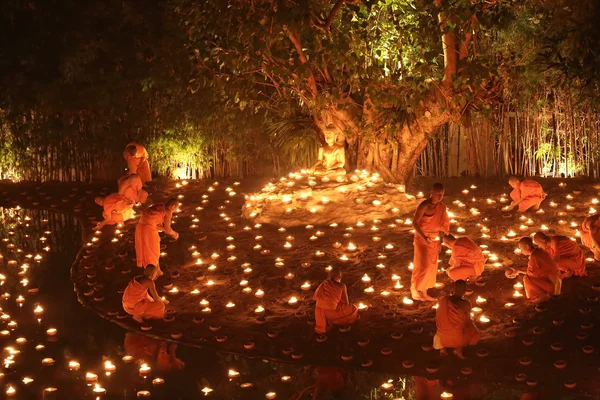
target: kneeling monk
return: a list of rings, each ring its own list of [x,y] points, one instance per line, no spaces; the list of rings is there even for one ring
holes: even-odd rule
[[[481,248],[469,238],[465,237],[456,238],[452,235],[443,235],[444,244],[451,249],[452,253],[449,262],[451,267],[447,269],[447,274],[453,281],[464,280],[473,280],[480,276],[483,272],[486,259],[483,254]]]
[[[509,179],[509,183],[513,190],[510,194],[512,201],[506,210],[510,211],[518,206],[519,208],[519,212],[524,212],[529,209],[538,210],[540,205],[547,195],[544,192],[542,186],[536,181],[530,179],[526,179],[522,181],[516,176],[511,176]]]
[[[558,264],[561,280],[574,274],[577,276],[586,276],[586,262],[584,253],[576,242],[564,236],[548,236],[542,232],[537,232],[533,237],[533,242],[538,246],[548,252]]]
[[[134,142],[132,142],[127,145],[123,154],[128,166],[129,174],[138,174],[143,184],[152,180],[148,159],[149,155],[144,146],[141,145]]]
[[[358,314],[358,310],[356,306],[349,304],[346,285],[341,283],[342,273],[340,267],[333,267],[329,272],[329,278],[321,283],[314,293],[314,300],[316,301],[315,314],[316,325],[315,326],[315,332],[322,334],[328,331],[332,328],[332,324],[341,325],[346,325],[351,324],[356,321]]]
[[[158,268],[153,265],[148,265],[144,270],[143,275],[133,278],[129,283],[123,295],[122,300],[123,307],[126,312],[131,315],[135,321],[142,323],[144,319],[160,319],[164,318],[165,310],[165,301],[161,299],[156,290],[154,281],[158,275]]]
[[[144,204],[148,197],[148,193],[142,188],[143,184],[140,177],[136,174],[130,174],[124,176],[118,180],[118,193],[131,201],[135,203],[139,203]]]
[[[98,223],[94,229],[95,230],[101,229],[106,225],[113,225],[123,223],[133,217],[134,212],[133,207],[134,203],[120,194],[115,193],[103,198],[104,197],[96,197],[95,203],[103,207],[103,213],[102,213],[104,220]]]
[[[456,280],[454,288],[454,293],[449,296],[444,296],[440,298],[438,307],[436,311],[436,321],[437,331],[434,337],[434,348],[440,350],[442,356],[447,354],[447,348],[454,348],[454,354],[459,358],[463,359],[465,358],[462,352],[463,347],[476,345],[480,338],[480,334],[470,317],[471,309],[471,303],[467,300],[463,299],[466,289],[466,282],[462,280]]]
[[[159,271],[159,276],[163,274],[159,266],[160,248],[160,239],[159,232],[163,231],[172,237],[177,241],[179,234],[171,229],[171,221],[173,212],[178,208],[178,202],[174,199],[170,199],[166,204],[160,203],[153,205],[142,212],[140,219],[136,227],[135,234],[136,263],[138,267],[144,267],[150,264],[157,266]]]
[[[439,183],[435,183],[432,187],[430,197],[422,202],[417,208],[413,221],[413,227],[415,228],[414,243],[414,266],[411,278],[411,290],[412,298],[416,300],[435,300],[427,294],[427,290],[435,286],[438,265],[437,260],[441,247],[438,234],[441,232],[448,233],[449,229],[449,220],[446,207],[442,202],[444,195],[444,189],[443,185]]]
[[[581,238],[583,245],[589,248],[593,253],[596,261],[600,261],[600,214],[594,214],[585,218],[582,224],[581,229]]]
[[[519,241],[518,247],[523,254],[529,256],[528,264],[526,268],[518,269],[509,269],[506,273],[506,277],[513,278],[520,274],[524,274],[523,282],[527,297],[537,303],[549,300],[549,296],[553,294],[560,294],[562,282],[559,276],[559,271],[557,263],[548,252],[535,246],[531,238],[525,237]]]

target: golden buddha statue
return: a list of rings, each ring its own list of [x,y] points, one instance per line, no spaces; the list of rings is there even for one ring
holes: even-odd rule
[[[325,140],[327,145],[319,148],[318,153],[318,160],[310,170],[310,175],[321,176],[332,176],[334,177],[346,175],[346,170],[344,169],[345,161],[345,147],[337,143],[337,134],[330,131],[325,133]]]

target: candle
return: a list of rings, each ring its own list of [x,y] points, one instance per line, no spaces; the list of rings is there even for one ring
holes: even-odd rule
[[[288,304],[293,305],[297,304],[298,303],[298,299],[294,296],[293,296],[288,300]]]
[[[477,303],[480,304],[485,304],[487,301],[488,300],[482,297],[478,296],[476,300]]]
[[[371,281],[371,278],[365,273],[363,277],[360,279],[364,282],[367,283]]]
[[[304,290],[309,290],[311,287],[310,283],[308,281],[306,282],[302,285],[301,284],[301,289]]]
[[[258,289],[255,293],[255,297],[260,298],[262,298],[264,295],[264,291],[263,291],[260,289]]]
[[[404,297],[402,301],[404,303],[402,304],[409,305],[407,306],[413,305],[414,301],[411,299],[407,297]]]
[[[256,314],[260,314],[264,313],[265,310],[263,306],[259,305],[254,311]]]
[[[68,366],[70,370],[72,370],[77,371],[80,367],[80,363],[76,361],[69,361]]]
[[[85,378],[86,376],[86,381],[90,382],[94,382],[97,381],[98,377],[95,373],[87,372]]]
[[[361,302],[358,305],[358,309],[360,310],[364,310],[368,308],[368,306]]]
[[[276,393],[274,392],[269,392],[265,394],[265,398],[271,400],[271,399],[275,399],[276,397]]]
[[[490,319],[484,315],[482,315],[479,317],[479,321],[483,323],[489,323],[490,321]]]
[[[140,375],[147,375],[151,370],[151,368],[145,363],[141,365],[139,371]]]

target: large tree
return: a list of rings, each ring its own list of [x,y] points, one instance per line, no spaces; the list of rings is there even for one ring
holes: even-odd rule
[[[351,165],[379,172],[388,180],[409,181],[416,160],[437,128],[451,120],[468,119],[469,109],[483,102],[496,87],[488,60],[477,53],[479,36],[486,33],[486,27],[505,17],[506,10],[500,2],[492,0],[362,0],[240,0],[203,2],[177,0],[177,9],[185,22],[191,53],[200,77],[193,83],[195,91],[201,85],[228,85],[232,102],[246,108],[271,110],[275,107],[298,107],[310,115],[320,131],[335,131],[348,143]]]

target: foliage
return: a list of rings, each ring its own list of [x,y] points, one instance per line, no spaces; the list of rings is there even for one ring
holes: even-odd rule
[[[266,123],[266,132],[271,139],[276,151],[281,152],[288,161],[290,167],[294,170],[305,168],[312,165],[316,162],[318,150],[320,142],[311,120],[301,116],[293,119],[291,118]]]

